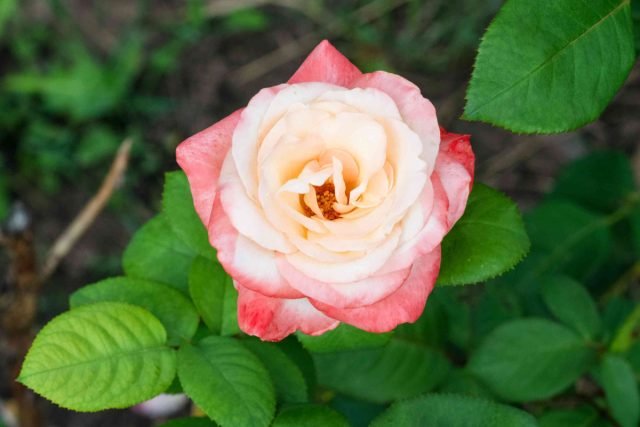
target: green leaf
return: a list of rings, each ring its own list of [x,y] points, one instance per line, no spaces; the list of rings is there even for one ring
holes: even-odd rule
[[[160,321],[144,309],[127,304],[112,302],[103,302],[81,307],[56,317],[40,331],[24,361],[18,381],[58,405],[68,409],[91,412],[112,408],[124,408],[147,400],[164,391],[174,379],[176,366],[175,352],[166,346],[166,332]]]
[[[576,205],[565,201],[547,201],[539,205],[533,210],[529,212],[525,218],[528,233],[532,238],[532,250],[543,255],[535,270],[535,281],[539,280],[540,276],[555,272],[563,272],[579,280],[586,280],[592,276],[606,260],[611,248],[611,237],[608,226],[607,218],[587,211]]]
[[[583,337],[589,339],[593,339],[599,335],[602,329],[602,322],[595,303],[591,296],[585,288],[577,282],[565,276],[550,277],[543,281],[542,292],[543,299],[551,312],[557,319],[576,330]]]
[[[589,406],[582,406],[574,409],[564,410],[555,410],[546,413],[539,418],[539,427],[599,427],[604,425],[597,411],[593,408]]]
[[[578,128],[596,119],[604,109],[624,82],[635,60],[629,0],[593,0],[589,1],[561,0],[542,0],[535,2],[527,0],[509,0],[503,7],[486,32],[480,45],[467,95],[464,119],[488,122],[516,132],[529,133],[549,133],[562,132]]]
[[[198,255],[194,260],[189,271],[189,292],[194,303],[203,320],[209,329],[216,334],[231,335],[239,333],[237,318],[237,292],[233,286],[232,280],[219,264]]]
[[[299,367],[274,343],[263,342],[257,339],[249,338],[242,341],[243,345],[249,349],[255,356],[259,358],[268,371],[275,388],[277,398],[279,402],[292,403],[300,403],[308,401],[308,391],[304,376]]]
[[[475,427],[498,426],[521,427],[538,427],[535,419],[529,414],[521,410],[505,405],[492,402],[487,400],[458,395],[447,395],[431,394],[395,403],[372,423],[370,427],[394,427],[398,426],[409,427],[435,426],[458,427]]]
[[[206,230],[195,210],[191,193],[188,181],[185,175],[182,171],[169,172],[165,174],[165,183],[163,192],[162,207],[165,216],[174,233],[195,252],[215,260],[215,251],[209,243],[208,235]]]
[[[626,353],[626,357],[635,373],[638,378],[640,378],[640,342],[635,342],[629,349]]]
[[[201,341],[196,345],[185,345],[178,351],[178,374],[186,394],[213,420],[224,426],[260,427],[269,425],[275,413],[275,394],[267,371],[257,358],[241,344],[232,338],[211,336]]]
[[[136,232],[126,249],[123,256],[123,269],[128,276],[164,283],[178,289],[188,295],[188,275],[191,263],[196,254],[193,250],[175,235],[164,215],[157,215]]]
[[[384,347],[365,350],[347,351],[335,353],[317,353],[313,355],[316,365],[318,380],[320,384],[354,397],[380,403],[412,396],[429,391],[438,385],[447,375],[450,363],[438,352],[418,343],[394,339]]]
[[[634,191],[635,187],[632,168],[629,159],[624,153],[615,151],[597,151],[574,162],[564,169],[557,179],[553,190],[549,197],[568,199],[588,209],[607,213],[615,211],[624,201],[628,194]]]
[[[326,406],[309,404],[307,405],[299,405],[286,408],[280,412],[274,421],[273,427],[297,427],[301,426],[310,427],[349,427],[347,420],[341,414]]]
[[[629,363],[620,357],[615,355],[608,354],[604,357],[601,368],[601,380],[604,390],[609,410],[614,419],[619,422],[622,427],[637,427],[640,421],[640,398],[637,384],[634,373]]]
[[[522,402],[548,398],[564,390],[590,368],[594,361],[595,353],[575,333],[563,326],[544,319],[528,318],[506,323],[493,331],[471,357],[467,368],[487,385],[493,392],[504,400]]]
[[[458,285],[479,282],[497,276],[514,267],[525,255],[529,249],[529,240],[517,207],[512,201],[499,192],[480,183],[476,183],[470,196],[464,215],[445,238],[442,244],[442,263],[438,279],[439,285]]]
[[[290,336],[279,342],[275,343],[287,356],[290,359],[296,364],[302,373],[309,390],[314,390],[317,384],[315,365],[311,355],[300,343],[295,337],[290,335]]]
[[[367,332],[347,324],[343,323],[333,330],[326,332],[319,336],[311,336],[298,332],[296,335],[303,346],[309,351],[318,353],[327,352],[332,352],[348,350],[366,349],[384,346],[391,338],[394,333],[387,333],[379,334]]]
[[[452,369],[442,385],[437,391],[439,392],[466,395],[489,399],[493,398],[492,394],[476,377],[462,369]]]
[[[186,417],[182,418],[174,419],[160,425],[159,427],[215,427],[218,425],[206,417]]]
[[[199,317],[192,303],[180,292],[168,286],[158,283],[145,280],[126,277],[118,277],[104,280],[84,287],[74,293],[70,298],[70,307],[75,308],[88,304],[107,301],[128,303],[139,306],[147,310],[161,321],[167,331],[169,343],[176,344],[191,339],[195,333],[199,322]]]
[[[617,331],[611,343],[610,347],[613,352],[626,352],[638,338],[638,332],[640,329],[640,305],[637,305],[628,315]]]

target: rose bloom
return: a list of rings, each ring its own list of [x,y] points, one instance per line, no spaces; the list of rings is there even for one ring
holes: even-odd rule
[[[464,211],[473,180],[474,158],[468,135],[455,135],[439,128],[434,106],[424,98],[416,85],[397,75],[381,71],[363,74],[326,40],[318,45],[286,84],[262,89],[248,105],[181,143],[177,150],[177,161],[188,177],[196,211],[208,230],[209,238],[224,269],[231,275],[238,293],[238,322],[244,333],[277,342],[297,330],[318,336],[343,322],[371,332],[386,332],[405,322],[415,322],[420,316],[440,270],[440,242]]]

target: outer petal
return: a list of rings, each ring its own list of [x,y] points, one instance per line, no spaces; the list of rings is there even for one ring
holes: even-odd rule
[[[338,326],[338,321],[328,317],[313,307],[307,298],[294,299],[287,299],[271,298],[247,289],[241,284],[236,282],[236,287],[239,293],[238,300],[238,320],[240,328],[247,334],[257,336],[263,340],[270,341],[279,341],[298,330],[311,335],[319,335]]]
[[[420,203],[420,208],[423,214],[422,221],[423,225],[415,235],[403,241],[386,264],[375,274],[387,274],[388,272],[410,267],[416,260],[438,248],[443,238],[451,227],[448,221],[449,203],[447,196],[437,173],[431,175],[431,186],[425,186],[425,190],[421,196]]]
[[[225,271],[231,275],[234,280],[242,282],[245,287],[269,296],[289,298],[299,298],[303,295],[289,286],[277,269],[275,253],[259,246],[247,238],[239,234],[231,223],[218,197],[216,198],[208,230],[210,242],[217,250],[217,256]]]
[[[306,82],[324,82],[346,87],[350,87],[353,82],[362,75],[358,68],[354,65],[332,45],[327,40],[323,40],[309,55],[287,83],[292,84]]]
[[[441,141],[440,148],[435,167],[435,171],[439,176],[449,201],[449,212],[448,214],[449,226],[451,228],[464,212],[469,194],[473,184],[475,157],[471,147],[469,135],[460,135],[449,133],[445,130],[441,128]]]
[[[415,261],[408,279],[398,290],[384,299],[372,305],[356,308],[339,308],[311,300],[312,304],[326,315],[370,332],[380,333],[390,331],[401,323],[414,322],[419,318],[423,311],[428,297],[432,290],[438,275],[440,264],[440,246],[433,251]]]
[[[336,307],[358,307],[371,304],[383,299],[398,289],[410,274],[410,268],[390,272],[383,275],[374,275],[358,281],[349,283],[328,283],[317,280],[303,274],[286,261],[285,257],[279,257],[277,262],[280,272],[289,283],[308,297]]]
[[[423,145],[422,159],[427,162],[427,175],[429,175],[438,152],[438,145],[440,138],[440,134],[435,109],[431,102],[422,96],[419,87],[402,77],[388,72],[378,71],[363,75],[353,83],[353,87],[372,88],[380,90],[388,94],[396,103],[404,120],[411,129],[418,134],[422,141]]]
[[[177,162],[187,175],[191,190],[196,211],[204,224],[208,224],[217,188],[217,183],[223,162],[230,148],[233,133],[241,115],[242,110],[238,110],[215,124],[183,141],[177,148],[176,153]]]

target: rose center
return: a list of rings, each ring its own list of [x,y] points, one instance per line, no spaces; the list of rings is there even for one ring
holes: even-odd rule
[[[335,187],[333,183],[329,182],[326,182],[320,186],[314,186],[316,194],[316,199],[319,207],[325,219],[330,220],[334,220],[339,218],[341,214],[334,210],[333,206],[337,201],[335,194]],[[301,202],[306,216],[310,217],[314,215],[313,211],[305,204],[301,194]]]

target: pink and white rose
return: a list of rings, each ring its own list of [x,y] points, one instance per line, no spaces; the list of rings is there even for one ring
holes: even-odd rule
[[[287,83],[261,90],[248,105],[183,142],[177,149],[177,160],[189,180],[196,210],[206,227],[221,264],[233,279],[238,293],[238,321],[243,332],[277,342],[297,330],[313,335],[320,335],[344,322],[371,332],[386,332],[402,323],[415,321],[421,314],[439,273],[441,241],[464,211],[473,180],[474,158],[468,136],[449,133],[439,127],[434,106],[422,96],[419,87],[397,75],[381,71],[363,74],[326,40],[317,46]]]

